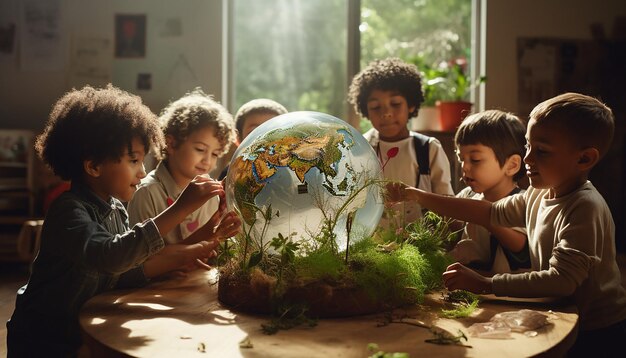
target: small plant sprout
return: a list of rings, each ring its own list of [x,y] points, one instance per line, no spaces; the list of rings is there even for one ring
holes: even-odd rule
[[[347,215],[346,224],[347,238],[346,243],[345,262],[346,266],[348,263],[349,251],[350,239],[350,235],[352,227],[353,220],[356,214],[356,211],[352,211]]]
[[[283,280],[283,272],[284,268],[294,262],[296,254],[295,254],[299,247],[299,243],[293,242],[290,240],[290,236],[285,237],[280,233],[278,233],[278,237],[273,238],[270,245],[274,248],[280,257],[280,262],[278,274],[278,281],[277,286],[280,286]]]

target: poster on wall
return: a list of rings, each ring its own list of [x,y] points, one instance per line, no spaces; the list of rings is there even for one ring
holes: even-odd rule
[[[24,71],[59,71],[63,69],[65,57],[65,50],[66,44],[61,26],[61,0],[25,0],[21,2],[20,22],[18,26],[19,30],[20,46],[20,69]]]
[[[518,100],[519,114],[523,116],[528,115],[535,105],[551,97],[564,92],[573,91],[594,95],[598,93],[603,81],[599,77],[598,70],[604,61],[602,47],[590,40],[561,39],[553,38],[519,38],[517,42],[518,62]]]
[[[16,50],[16,35],[17,13],[16,7],[14,2],[6,1],[0,1],[0,61],[4,61],[14,58]]]
[[[146,15],[139,15],[117,14],[115,17],[115,58],[142,58],[146,56]]]
[[[74,36],[72,43],[72,49],[70,55],[70,68],[68,72],[69,77],[68,80],[69,87],[80,88],[87,84],[93,86],[102,87],[111,82],[112,62],[112,42],[110,38]]]

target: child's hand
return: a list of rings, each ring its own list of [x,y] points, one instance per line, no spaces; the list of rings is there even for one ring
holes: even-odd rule
[[[221,182],[215,180],[206,175],[198,175],[190,182],[180,195],[173,205],[177,205],[194,211],[205,203],[209,199],[217,195],[220,199],[220,204],[225,201],[225,193]]]
[[[238,234],[241,230],[241,220],[234,211],[227,212],[219,217],[220,212],[218,210],[213,216],[209,222],[211,222],[215,219],[213,226],[214,233],[213,238],[217,240],[222,241],[226,239],[234,236]]]
[[[386,203],[390,205],[399,202],[406,201],[407,195],[406,189],[411,187],[403,183],[399,182],[391,182],[386,185],[386,189],[385,198]]]
[[[178,267],[175,269],[180,273],[184,273],[192,271],[198,268],[211,269],[211,268],[206,262],[209,258],[217,256],[217,253],[213,250],[216,246],[214,242],[202,241],[198,243],[189,245],[168,245],[163,249],[171,248],[171,254],[177,263]]]
[[[167,245],[160,251],[148,259],[144,264],[144,274],[149,278],[157,277],[169,273],[174,273],[179,276],[184,276],[186,272],[196,269],[200,266],[206,269],[211,269],[206,263],[207,259],[216,256],[214,249],[216,245],[212,242],[202,241],[198,243],[189,245],[181,244],[175,244]]]
[[[446,271],[442,275],[446,288],[451,291],[459,289],[469,291],[478,294],[487,294],[492,293],[492,282],[491,278],[485,277],[465,266],[457,262],[447,267]]]

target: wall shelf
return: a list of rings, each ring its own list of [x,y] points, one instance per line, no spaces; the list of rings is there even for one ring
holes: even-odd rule
[[[27,130],[14,130],[0,129],[0,261],[24,261],[25,259],[18,251],[19,238],[24,224],[34,217],[34,193],[35,195],[33,168],[34,164],[34,132]]]

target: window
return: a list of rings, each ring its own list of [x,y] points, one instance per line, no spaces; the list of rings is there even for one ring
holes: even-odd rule
[[[286,106],[288,110],[312,110],[328,113],[347,120],[348,108],[346,101],[347,87],[358,66],[349,69],[350,58],[357,58],[361,68],[373,59],[393,56],[430,65],[458,58],[470,59],[470,39],[472,1],[462,0],[234,0],[230,8],[232,24],[229,44],[232,57],[230,63],[232,88],[229,95],[230,110],[235,111],[244,103],[252,99],[262,97],[274,99]],[[348,36],[360,40],[360,46],[351,47],[357,54],[348,54]],[[350,7],[360,14],[360,21],[348,22]]]
[[[366,66],[371,60],[393,56],[407,60],[417,57],[426,64],[431,65],[457,58],[470,58],[470,42],[471,0],[361,0],[361,21],[359,28],[361,40],[361,66]]]
[[[263,97],[273,99],[284,105],[289,111],[302,110],[310,110],[328,113],[341,118],[345,116],[346,110],[345,101],[347,89],[346,81],[347,5],[345,0],[235,0],[232,19],[233,42],[232,77],[234,86],[231,100],[233,104],[231,110],[235,111],[244,103],[253,99]]]

